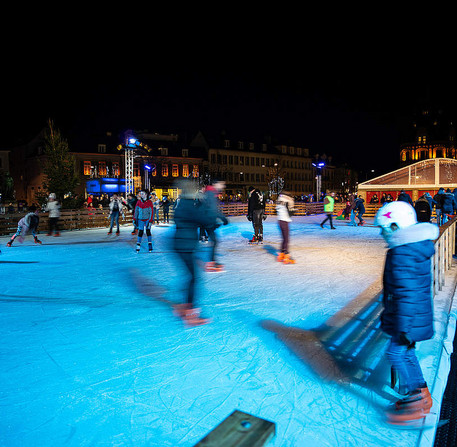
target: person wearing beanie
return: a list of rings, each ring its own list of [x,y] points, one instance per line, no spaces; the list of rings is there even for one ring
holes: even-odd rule
[[[252,186],[248,187],[248,208],[247,219],[252,222],[254,233],[250,243],[258,242],[263,242],[263,222],[266,218],[265,211],[265,203],[263,194],[257,189]]]

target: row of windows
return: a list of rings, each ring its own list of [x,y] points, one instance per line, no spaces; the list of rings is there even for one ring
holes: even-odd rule
[[[92,161],[83,161],[83,172],[85,176],[109,176],[116,177],[120,176],[120,168],[118,162],[112,162],[110,168],[105,161],[101,161],[92,164]],[[194,178],[199,177],[199,165],[194,165],[182,164],[180,170],[180,165],[176,164],[171,164],[171,177],[177,177],[181,176],[187,178],[191,173]],[[170,173],[169,166],[168,164],[162,164],[160,172],[162,177],[168,177]],[[141,175],[140,163],[134,163],[134,177],[140,177]],[[154,178],[158,174],[158,170],[155,164],[151,164],[150,169],[151,174]],[[191,167],[193,171],[189,171]]]
[[[283,145],[280,147],[282,155],[283,154],[297,155],[301,156],[302,154],[306,155],[308,149],[297,148],[292,146],[290,147]],[[245,150],[245,143],[242,141],[237,141],[237,148],[241,150]],[[231,140],[224,140],[224,148],[231,148]],[[251,142],[246,146],[252,151],[255,149],[255,144]],[[262,144],[262,151],[265,152],[267,151],[267,144]]]
[[[272,167],[277,164],[277,160],[271,158],[259,157],[254,157],[231,155],[225,155],[211,153],[211,164],[228,165],[249,166],[268,167]],[[303,162],[295,160],[284,160],[283,164],[285,168],[307,169],[311,169],[311,166],[309,162]]]
[[[171,177],[179,177],[181,173],[182,177],[188,178],[190,174],[194,178],[199,178],[199,165],[192,165],[192,171],[190,171],[190,164],[177,165],[179,164],[171,164]],[[168,164],[162,164],[161,166],[160,173],[162,177],[168,177],[170,173],[169,166]],[[141,177],[141,168],[139,163],[134,163],[134,177]],[[158,174],[158,167],[154,164],[150,164],[150,170],[151,176],[156,177]]]
[[[106,161],[100,161],[97,163],[92,164],[92,161],[83,161],[83,172],[85,176],[91,176],[95,175],[102,176],[109,176],[118,177],[120,174],[120,168],[118,162],[111,162],[111,168],[108,167]]]
[[[266,178],[265,174],[253,173],[243,173],[223,172],[219,174],[223,180],[230,182],[242,182],[246,181],[249,182],[264,183],[266,182]],[[284,177],[286,181],[287,180],[298,181],[311,181],[312,177],[308,174],[294,173],[285,173]]]

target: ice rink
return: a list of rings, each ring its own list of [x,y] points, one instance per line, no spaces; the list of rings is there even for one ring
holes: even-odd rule
[[[384,423],[383,410],[398,397],[390,388],[342,379],[330,363],[312,330],[340,322],[349,315],[356,319],[361,306],[379,293],[386,246],[376,227],[351,227],[344,221],[335,221],[336,230],[319,227],[322,215],[292,218],[290,250],[297,263],[285,266],[275,260],[280,243],[280,234],[275,216],[269,216],[264,225],[264,245],[249,246],[253,228],[244,216],[230,218],[230,224],[219,228],[218,261],[225,265],[225,273],[199,272],[197,301],[212,323],[188,329],[172,313],[170,304],[184,301],[184,270],[171,249],[173,224],[153,228],[154,253],[148,253],[144,237],[141,254],[134,253],[136,237],[131,235],[131,226],[122,226],[120,236],[107,235],[107,228],[65,232],[58,238],[40,234],[43,245],[35,245],[31,236],[9,248],[5,246],[10,237],[0,237],[1,250],[0,335],[0,445],[5,447],[92,446],[193,446],[236,409],[276,423],[276,436],[267,446],[282,447],[335,446],[433,446],[434,428],[401,430]],[[418,356],[436,404],[432,412],[439,414],[439,406],[446,383],[455,325],[453,300],[454,267],[443,291],[435,298],[435,338],[418,344]],[[209,244],[200,244],[198,256],[202,264],[209,257]]]

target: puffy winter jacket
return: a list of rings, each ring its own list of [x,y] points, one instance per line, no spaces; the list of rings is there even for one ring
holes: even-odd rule
[[[153,206],[152,202],[148,199],[144,201],[141,199],[137,201],[135,208],[134,215],[134,220],[148,221],[152,221],[153,211]]]
[[[429,223],[419,223],[394,232],[388,242],[389,248],[386,257],[383,279],[383,299],[384,309],[381,316],[382,330],[391,336],[397,336],[402,332],[406,333],[409,340],[418,341],[430,339],[433,335],[432,284],[431,259],[435,252],[434,241],[439,236],[439,230],[437,226]]]
[[[174,248],[176,251],[187,252],[194,252],[198,243],[198,234],[197,230],[199,226],[207,227],[212,224],[212,220],[203,209],[205,207],[200,202],[187,198],[180,198],[179,203],[176,207],[174,213],[174,219],[176,227],[174,238]]]
[[[201,202],[204,211],[207,215],[207,219],[208,223],[205,228],[215,228],[220,225],[219,221],[221,220],[224,225],[228,224],[228,220],[224,214],[220,211],[217,196],[217,192],[213,186],[208,185],[205,190]]]
[[[457,208],[457,206],[455,202],[454,195],[450,192],[446,192],[443,194],[442,201],[442,212],[448,214],[453,214],[455,209]]]

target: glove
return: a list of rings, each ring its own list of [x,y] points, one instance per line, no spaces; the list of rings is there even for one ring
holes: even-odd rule
[[[248,215],[247,217],[248,221],[252,221],[252,216]]]
[[[406,333],[404,332],[400,332],[399,337],[399,344],[409,346],[412,344],[411,340],[409,340]]]
[[[266,220],[267,217],[264,213],[263,218],[263,220]]]

